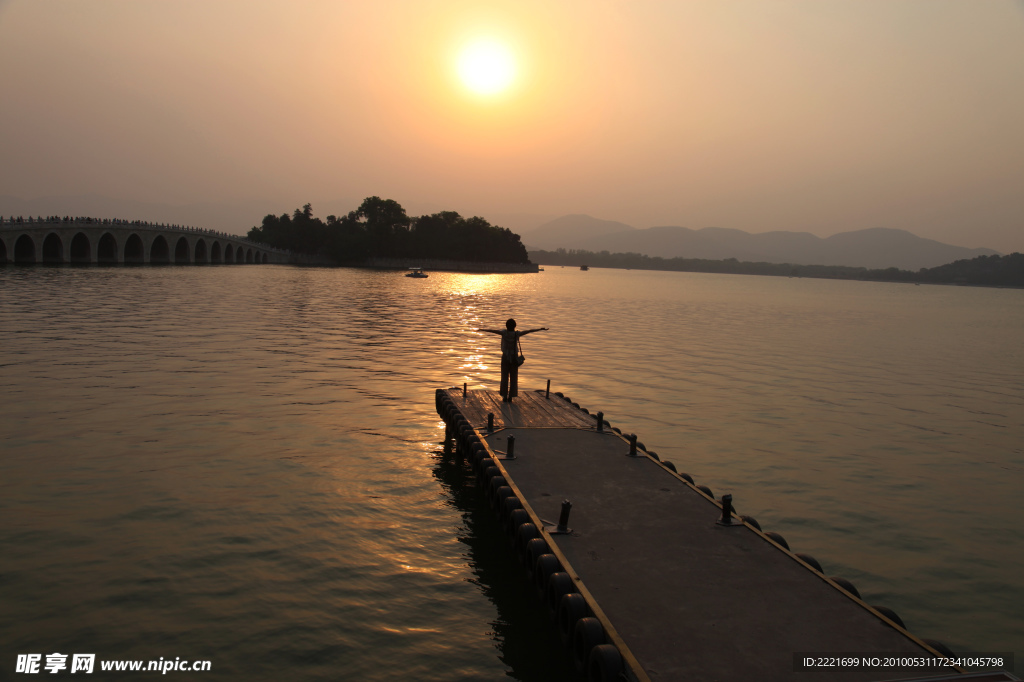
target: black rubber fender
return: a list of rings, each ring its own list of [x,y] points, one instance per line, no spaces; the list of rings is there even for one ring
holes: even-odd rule
[[[537,537],[527,541],[523,562],[527,569],[528,576],[532,579],[533,569],[538,559],[541,555],[552,553],[545,539],[541,537]]]
[[[587,616],[590,611],[583,595],[577,592],[570,592],[561,598],[557,613],[557,622],[562,643],[567,647],[571,645],[574,629],[578,620]]]
[[[526,552],[526,547],[530,540],[540,537],[540,532],[534,523],[531,522],[522,524],[516,529],[515,536],[515,544],[516,552],[520,558],[521,562],[525,564]]]
[[[583,412],[589,415],[590,413],[588,409],[586,408],[580,408],[582,412]]]
[[[612,644],[601,644],[594,647],[590,653],[587,666],[587,682],[613,682],[621,679],[621,676],[625,669],[624,663],[618,649]]]
[[[553,574],[563,570],[558,559],[554,554],[548,553],[538,557],[533,565],[532,575],[535,586],[540,594],[543,595],[547,585],[548,578]]]
[[[825,574],[819,562],[812,556],[808,554],[802,553],[794,554],[805,563],[812,567],[814,570],[820,574]]]
[[[847,592],[860,599],[861,595],[854,585],[848,579],[834,576],[829,578],[829,579]]]
[[[521,500],[515,496],[505,498],[502,504],[500,511],[501,522],[504,527],[508,525],[509,518],[512,512],[523,507]]]
[[[648,455],[657,461],[660,461],[660,458],[658,454],[654,451],[647,450],[649,451],[646,451]]]
[[[708,486],[704,485],[696,485],[697,489],[705,493],[709,497],[714,498],[713,492]]]
[[[585,617],[578,620],[573,632],[572,643],[573,659],[577,670],[582,673],[589,661],[589,656],[592,649],[597,646],[605,643],[605,636],[603,628],[599,620],[593,617]]]
[[[755,518],[751,516],[743,515],[745,516],[741,516],[741,520],[752,526],[760,531],[761,527]]]
[[[664,467],[674,472],[678,472],[677,471],[676,467],[672,461],[668,460],[663,460],[661,463]]]
[[[474,463],[475,464],[488,455],[486,448],[482,443],[476,442],[471,447],[471,457]]]
[[[501,475],[501,470],[492,464],[492,465],[480,471],[478,479],[480,485],[486,493],[487,489],[486,485],[492,477]]]
[[[571,576],[563,571],[559,571],[550,575],[547,580],[544,592],[544,599],[548,609],[549,614],[552,620],[556,619],[558,606],[563,595],[576,591],[575,585]]]
[[[505,499],[514,495],[514,490],[509,486],[503,485],[495,488],[492,498],[492,506],[496,511],[500,509]]]
[[[787,550],[791,549],[785,539],[781,534],[774,532],[766,532],[763,534]]]
[[[530,522],[530,517],[528,513],[525,509],[519,508],[511,511],[505,521],[505,528],[510,540],[514,542],[514,531],[523,524]],[[506,498],[506,500],[513,498]]]
[[[642,451],[647,452],[646,446],[642,442],[638,441],[637,444],[637,449]]]
[[[503,475],[498,474],[496,475],[492,475],[488,480],[486,490],[489,501],[494,499],[497,488],[507,486],[507,482]]]
[[[679,476],[686,481],[692,485],[696,485],[693,478],[690,474],[686,473],[680,473]]]
[[[897,615],[895,611],[884,606],[871,605],[871,607],[902,628],[907,629],[901,618]]]

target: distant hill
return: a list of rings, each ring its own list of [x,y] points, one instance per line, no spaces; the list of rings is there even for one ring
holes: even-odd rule
[[[592,238],[618,233],[636,233],[635,228],[620,222],[604,220],[581,214],[573,214],[560,217],[544,224],[533,230],[520,232],[520,236],[528,248],[544,249],[567,248],[579,248],[565,244],[583,243]]]
[[[719,260],[733,258],[743,261],[811,265],[832,265],[881,269],[893,267],[912,271],[985,255],[999,255],[995,250],[958,247],[919,237],[901,229],[874,228],[837,234],[827,238],[821,238],[809,233],[777,231],[754,234],[734,229],[711,227],[698,230],[673,226],[636,229],[620,223],[575,215],[557,219],[523,235],[523,241],[529,248],[550,250],[559,248],[618,253],[632,252],[659,257]]]

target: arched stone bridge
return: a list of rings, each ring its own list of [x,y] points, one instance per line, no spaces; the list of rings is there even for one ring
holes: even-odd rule
[[[234,235],[203,229],[143,222],[93,219],[19,219],[0,220],[0,264],[10,263],[29,264],[37,263],[110,264],[158,264],[165,263],[186,264],[217,263],[290,263],[290,252],[265,246]]]

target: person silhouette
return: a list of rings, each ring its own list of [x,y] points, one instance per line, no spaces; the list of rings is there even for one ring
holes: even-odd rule
[[[501,381],[499,390],[504,402],[512,402],[512,399],[518,395],[518,382],[519,354],[517,349],[520,337],[535,332],[549,330],[546,327],[521,331],[516,331],[516,320],[511,318],[506,321],[506,329],[502,330],[490,329],[477,330],[501,335]]]

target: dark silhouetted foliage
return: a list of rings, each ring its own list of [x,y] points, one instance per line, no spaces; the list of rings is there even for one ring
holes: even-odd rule
[[[310,203],[291,215],[266,215],[261,226],[252,228],[247,235],[251,240],[284,249],[331,258],[340,264],[356,264],[370,257],[412,258],[511,263],[529,263],[528,254],[518,235],[505,228],[498,227],[479,217],[465,218],[451,211],[411,218],[396,201],[373,196],[364,200],[360,207],[344,216],[328,216],[326,222],[314,217]]]
[[[991,286],[1024,287],[1024,255],[1016,253],[1005,256],[984,256],[912,272],[895,268],[873,269],[842,266],[802,265],[739,261],[735,259],[716,260],[654,257],[636,253],[617,253],[559,249],[555,251],[530,251],[531,260],[543,265],[593,266],[597,267],[756,275],[899,282],[961,284]]]
[[[921,282],[967,284],[993,286],[1024,287],[1024,254],[1013,253],[1005,256],[981,256],[967,260],[959,260],[952,263],[920,271],[918,274]]]

